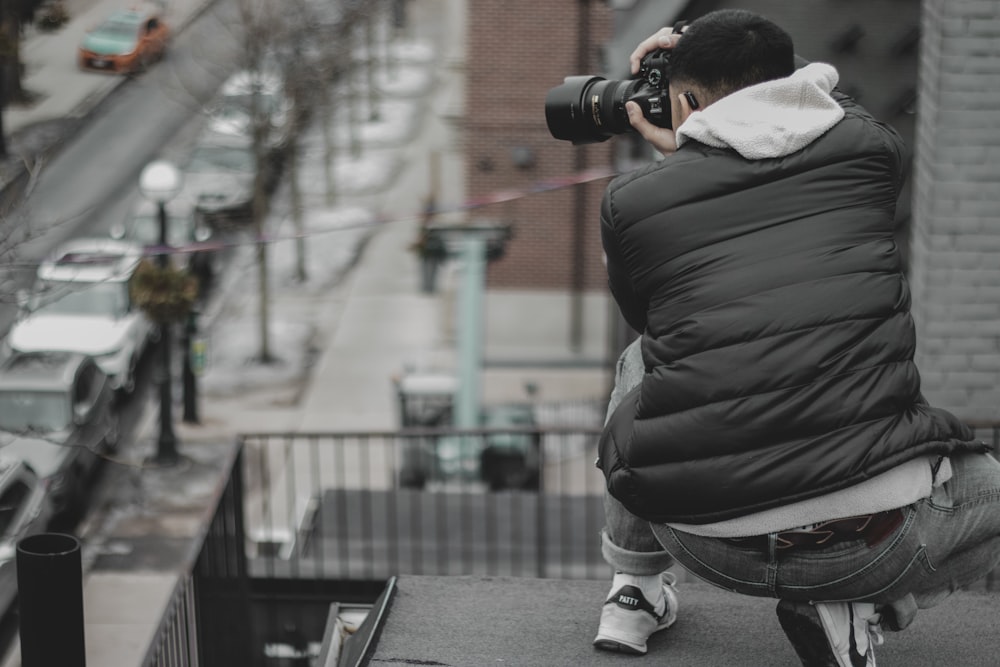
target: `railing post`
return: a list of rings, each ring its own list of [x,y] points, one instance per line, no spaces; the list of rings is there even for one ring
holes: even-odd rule
[[[85,667],[86,662],[83,606],[81,549],[79,541],[71,535],[55,533],[40,533],[23,538],[17,543],[16,556],[20,625],[19,630],[22,667]]]
[[[545,561],[547,557],[546,534],[546,523],[544,513],[546,459],[545,461],[544,447],[539,446],[539,480],[538,489],[533,498],[535,505],[535,530],[536,534],[535,555],[535,576],[541,578],[545,577],[546,570]]]
[[[992,427],[993,453],[994,457],[1000,459],[1000,425],[994,424]],[[992,569],[986,576],[985,585],[987,591],[994,591],[997,587],[997,578],[1000,567]]]

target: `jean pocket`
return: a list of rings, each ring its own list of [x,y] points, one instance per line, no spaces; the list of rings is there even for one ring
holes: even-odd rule
[[[661,543],[671,556],[691,574],[720,588],[733,592],[749,595],[771,597],[769,586],[766,554],[730,544],[720,539],[703,537],[681,532],[664,525],[654,525],[654,532]]]
[[[864,599],[878,601],[918,569],[928,573],[933,571],[925,546],[913,526],[916,518],[913,508],[905,508],[906,517],[902,525],[887,539],[873,548],[859,540],[835,545],[826,550],[796,552],[779,560],[775,589],[779,597],[800,600],[818,600],[831,601]]]

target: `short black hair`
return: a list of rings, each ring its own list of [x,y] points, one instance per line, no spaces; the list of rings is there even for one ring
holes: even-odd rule
[[[795,69],[794,48],[791,36],[779,26],[763,16],[746,10],[734,9],[723,9],[708,13],[692,22],[670,54],[670,77],[675,80],[696,85],[718,98],[743,88],[767,81],[789,76]]]

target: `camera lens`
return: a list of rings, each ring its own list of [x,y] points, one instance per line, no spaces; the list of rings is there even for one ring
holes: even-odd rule
[[[574,145],[602,142],[614,135],[632,130],[623,106],[641,84],[640,80],[613,81],[595,76],[571,76],[565,78],[563,83],[550,90],[546,97],[545,114],[549,130],[554,138],[571,141]]]

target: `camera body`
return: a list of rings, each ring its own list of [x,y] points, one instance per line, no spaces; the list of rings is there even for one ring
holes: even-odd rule
[[[638,103],[645,117],[656,126],[670,129],[672,125],[668,80],[669,50],[659,49],[649,53],[642,59],[639,71],[633,78],[621,81],[609,80],[596,76],[568,76],[562,84],[551,89],[546,97],[545,112],[548,128],[554,138],[571,141],[575,145],[602,142],[615,135],[633,131],[625,110],[625,102],[632,101]]]

